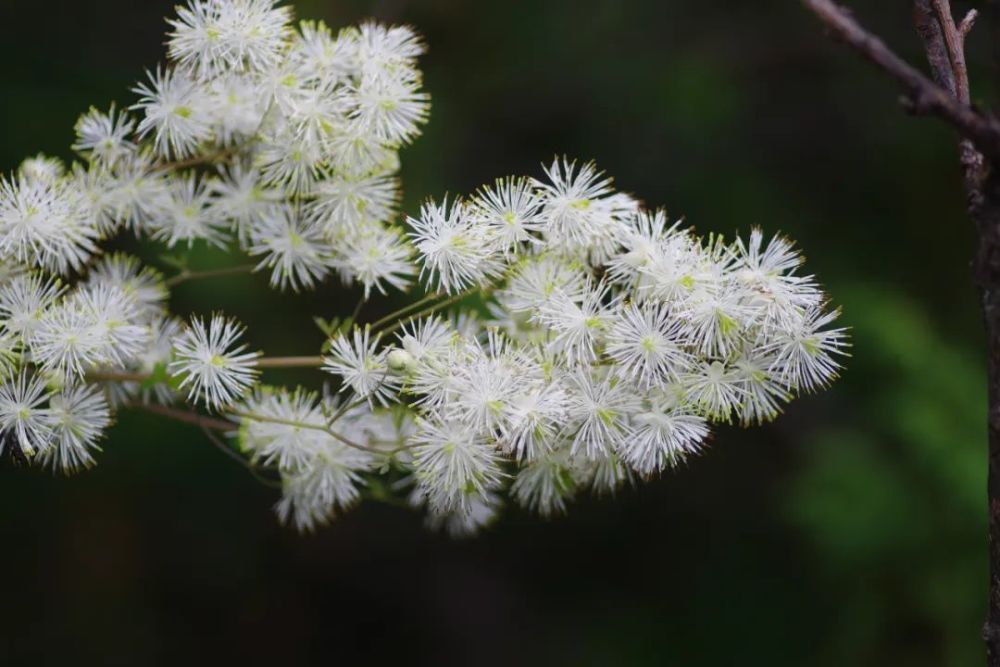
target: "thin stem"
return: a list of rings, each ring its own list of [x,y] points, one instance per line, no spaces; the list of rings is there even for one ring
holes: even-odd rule
[[[402,327],[406,322],[432,314],[457,303],[468,297],[480,292],[485,297],[489,297],[496,288],[492,286],[485,289],[478,287],[463,291],[443,301],[411,314],[404,319],[400,319],[390,327],[380,332],[381,335],[387,335],[394,332]]]
[[[195,156],[182,160],[172,161],[161,163],[153,167],[153,172],[160,172],[183,169],[204,164],[212,164],[225,159],[234,155],[238,152],[239,148],[227,148],[205,155]]]
[[[290,356],[288,357],[264,357],[257,360],[256,364],[258,368],[290,368],[313,367],[319,367],[323,365],[323,356]]]
[[[241,456],[228,446],[213,432],[209,429],[203,426],[202,430],[207,439],[218,449],[224,453],[225,455],[241,464],[251,475],[255,480],[270,488],[281,490],[282,486],[280,482],[266,478],[258,472],[257,468],[252,462]]]
[[[87,373],[86,380],[90,382],[144,382],[150,378],[151,374],[142,372],[122,371],[95,371]]]
[[[155,414],[200,427],[204,434],[213,445],[228,457],[236,461],[248,470],[255,480],[271,488],[282,489],[281,484],[273,480],[268,479],[260,474],[256,466],[245,458],[241,456],[219,438],[214,431],[221,431],[230,432],[234,430],[235,424],[221,420],[214,419],[195,412],[182,410],[154,404],[139,403],[128,403],[126,407],[141,409]]]
[[[336,439],[346,445],[359,450],[374,453],[381,453],[374,449],[357,443],[328,427],[323,425],[313,424],[252,413],[237,411],[233,411],[229,414],[240,417],[257,421],[279,424],[323,432]]]
[[[320,356],[291,356],[289,357],[267,357],[259,358],[256,363],[258,368],[288,368],[321,367],[324,359]],[[86,379],[90,382],[144,382],[153,377],[152,373],[137,371],[106,370],[87,372]]]
[[[237,430],[237,425],[232,422],[202,415],[196,412],[178,409],[153,403],[131,402],[126,404],[126,407],[138,409],[186,423],[221,432],[232,432]]]
[[[441,296],[439,292],[434,292],[427,295],[417,301],[409,304],[393,312],[378,320],[371,325],[371,329],[376,330],[385,325],[395,321],[402,317],[411,311],[419,308],[433,301]]]
[[[351,317],[351,322],[356,322],[356,321],[365,302],[364,294],[358,300],[355,307],[352,312]]]
[[[176,275],[166,280],[164,283],[169,289],[185,282],[202,279],[221,277],[243,274],[252,272],[257,266],[253,264],[242,265],[211,270],[197,271],[192,271],[184,270]]]
[[[360,398],[353,402],[345,402],[332,416],[329,421],[330,424],[334,424],[348,412],[365,404],[368,402],[366,398]]]

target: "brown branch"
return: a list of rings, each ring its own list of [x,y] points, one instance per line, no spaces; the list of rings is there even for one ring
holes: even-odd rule
[[[825,24],[834,37],[842,41],[892,77],[906,89],[910,102],[910,108],[914,113],[932,115],[944,120],[954,126],[961,135],[973,141],[980,151],[994,158],[1000,158],[1000,120],[989,114],[985,114],[958,100],[947,90],[904,61],[886,46],[883,41],[863,28],[846,10],[830,0],[803,0],[803,4]]]
[[[955,83],[954,97],[960,102],[966,105],[970,103],[969,81],[964,53],[964,39],[954,21],[949,0],[932,0],[934,11],[945,42]]]
[[[257,481],[270,488],[281,490],[283,485],[276,480],[270,479],[261,474],[253,462],[240,455],[219,438],[213,431],[203,425],[202,430],[206,438],[218,449],[228,457],[237,462],[247,469],[251,476]]]
[[[288,368],[317,367],[322,366],[324,361],[322,356],[294,356],[290,357],[262,357],[257,360],[256,365],[259,368]]]
[[[970,99],[968,72],[965,62],[964,47],[965,35],[971,28],[976,16],[975,10],[971,11],[962,22],[962,27],[955,27],[948,0],[913,0],[913,18],[915,27],[923,42],[932,73],[936,81],[948,83],[947,87],[955,98],[967,105]],[[959,143],[960,157],[969,206],[974,208],[981,197],[980,186],[984,177],[984,161],[982,155],[970,139],[965,138]]]
[[[232,432],[238,429],[237,424],[229,421],[213,418],[194,412],[151,403],[131,402],[126,407],[142,410],[172,419],[204,428],[225,432]]]
[[[956,88],[952,64],[943,32],[931,0],[913,0],[913,23],[924,45],[925,51],[934,81],[954,95]]]
[[[963,46],[964,46],[964,40],[971,31],[978,16],[978,11],[975,9],[971,9],[961,21],[958,27]]]

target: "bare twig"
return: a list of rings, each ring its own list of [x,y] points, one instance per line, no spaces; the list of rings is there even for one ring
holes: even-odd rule
[[[970,101],[969,82],[964,53],[964,39],[954,21],[949,0],[932,0],[934,11],[946,45],[955,83],[954,95],[959,102],[968,105]]]
[[[836,38],[844,42],[857,52],[894,78],[905,88],[909,96],[911,110],[915,113],[937,116],[954,126],[960,134],[972,140],[981,152],[995,158],[1000,158],[1000,121],[990,114],[981,112],[958,100],[947,90],[904,61],[885,45],[883,41],[863,28],[846,10],[830,0],[803,0],[803,4],[822,21]]]
[[[964,34],[954,24],[948,0],[913,0],[913,18],[915,27],[923,42],[934,80],[948,83],[947,87],[955,98],[968,104],[970,99],[968,74],[964,54]],[[985,160],[970,138],[964,137],[959,144],[960,157],[967,194],[971,206],[980,198],[980,185],[984,176]],[[976,16],[974,11],[966,19],[969,29]]]
[[[978,11],[975,9],[971,9],[962,20],[958,26],[959,32],[963,45],[966,37],[972,29],[978,16]]]
[[[235,423],[202,415],[196,412],[151,403],[135,402],[129,402],[126,407],[142,410],[172,419],[201,427],[223,432],[231,432],[236,431],[238,427]]]
[[[323,356],[292,356],[290,357],[262,357],[257,360],[256,365],[259,368],[297,368],[318,367],[323,365]]]
[[[931,0],[913,0],[913,23],[923,43],[934,81],[954,95],[956,88],[951,58],[948,51],[947,44]]]
[[[202,426],[203,433],[208,440],[228,457],[241,464],[251,475],[255,480],[270,488],[280,490],[282,487],[281,483],[275,480],[267,478],[260,473],[255,465],[250,461],[236,452],[224,442],[209,428]]]
[[[254,264],[242,265],[217,269],[200,271],[193,271],[185,270],[170,278],[164,281],[166,287],[171,288],[188,281],[211,278],[230,276],[253,272],[256,267]]]

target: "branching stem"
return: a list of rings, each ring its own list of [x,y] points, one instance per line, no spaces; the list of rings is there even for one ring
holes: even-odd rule
[[[186,282],[197,280],[244,274],[253,272],[256,267],[254,264],[242,265],[211,270],[197,271],[184,270],[172,277],[164,281],[166,287],[171,288]]]

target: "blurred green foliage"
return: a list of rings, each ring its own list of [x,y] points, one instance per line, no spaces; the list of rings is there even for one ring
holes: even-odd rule
[[[937,635],[938,664],[959,666],[977,663],[981,651],[971,631],[981,623],[984,600],[983,577],[987,564],[984,542],[986,523],[982,505],[986,480],[983,462],[986,438],[982,366],[961,347],[941,336],[917,305],[893,292],[858,286],[836,291],[850,313],[854,339],[861,349],[850,362],[851,371],[873,379],[855,398],[864,408],[865,428],[833,427],[819,431],[811,440],[805,462],[789,486],[786,514],[812,541],[842,611],[822,651],[830,665],[900,660],[900,654],[885,654],[884,637],[906,627]],[[906,664],[921,664],[928,656],[916,649]]]

